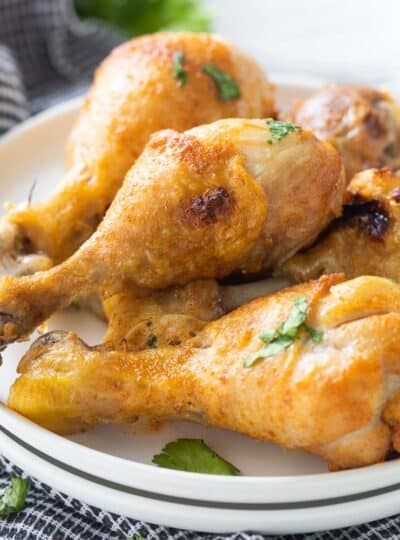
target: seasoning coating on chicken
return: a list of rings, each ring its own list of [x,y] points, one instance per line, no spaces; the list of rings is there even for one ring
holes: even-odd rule
[[[283,288],[287,285],[287,281],[280,279],[269,279],[240,285],[222,286],[214,279],[195,281],[180,287],[172,287],[161,291],[135,290],[129,288],[108,298],[103,301],[104,312],[108,320],[108,327],[103,341],[108,348],[136,351],[157,346],[174,345],[179,345],[197,334],[208,322],[217,318],[257,297],[272,293]]]
[[[216,280],[198,280],[181,287],[173,287],[159,291],[133,291],[129,288],[108,298],[103,301],[104,312],[108,319],[108,327],[103,340],[109,348],[134,351],[166,345],[177,345],[196,335],[203,328],[207,321],[216,319],[224,314],[220,288]]]
[[[313,130],[317,137],[330,142],[338,149],[342,157],[346,172],[347,180],[351,179],[355,173],[367,168],[388,166],[395,167],[400,166],[400,124],[399,107],[388,94],[368,87],[348,85],[328,85],[314,95],[302,102],[298,102],[295,106],[291,116],[292,120],[307,129]]]
[[[131,169],[99,228],[72,257],[48,271],[18,278],[7,276],[0,281],[0,335],[4,344],[30,332],[53,312],[69,303],[73,297],[99,291],[104,298],[121,290],[128,280],[138,287],[156,289],[185,284],[196,279],[224,277],[234,270],[254,272],[270,268],[313,240],[319,232],[341,210],[344,187],[344,176],[339,155],[332,146],[315,138],[311,132],[301,131],[293,132],[273,144],[266,144],[270,134],[264,120],[226,119],[179,134],[172,130],[164,130],[152,136],[144,151]]]
[[[294,281],[299,282],[317,277],[323,274],[342,272],[349,278],[367,274],[383,276],[400,282],[400,176],[388,169],[371,169],[357,174],[347,188],[343,216],[332,223],[317,242],[310,248],[288,260],[277,273],[282,273]]]
[[[16,235],[30,241],[32,250],[44,252],[56,263],[66,259],[89,237],[98,225],[120,186],[126,173],[140,154],[152,133],[165,128],[183,131],[197,125],[229,117],[266,117],[274,115],[274,92],[258,64],[237,48],[214,35],[198,33],[159,33],[133,39],[118,47],[108,56],[97,70],[93,85],[85,100],[77,122],[70,136],[67,149],[67,171],[63,184],[47,201],[10,212],[6,220],[4,235],[8,233],[7,222],[17,225]],[[237,81],[241,97],[223,101],[219,99],[215,84],[211,77],[202,71],[202,67],[209,64],[214,65]],[[184,53],[183,67],[187,75],[187,83],[181,87],[173,69],[174,61],[178,52]]]
[[[316,281],[290,288],[268,297],[259,298],[214,322],[209,323],[197,337],[180,347],[167,347],[139,352],[105,351],[98,347],[89,347],[73,334],[55,332],[39,338],[21,361],[18,369],[20,376],[11,388],[8,406],[43,426],[62,434],[83,430],[101,422],[124,422],[136,415],[155,415],[161,417],[181,417],[233,430],[262,440],[275,442],[289,449],[302,449],[327,459],[331,469],[356,467],[382,461],[393,446],[399,451],[400,401],[400,286],[383,278],[365,276],[345,283],[340,276],[328,276]],[[248,368],[244,367],[244,361],[263,346],[260,335],[285,321],[299,296],[308,299],[306,323],[323,332],[321,341],[315,343],[304,329],[288,347]]]

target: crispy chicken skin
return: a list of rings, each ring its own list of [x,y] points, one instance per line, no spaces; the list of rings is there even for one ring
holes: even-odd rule
[[[108,348],[136,351],[151,347],[169,345],[179,345],[194,336],[210,321],[214,320],[257,297],[269,294],[285,287],[288,281],[280,279],[269,279],[240,285],[222,286],[215,279],[193,281],[184,286],[174,287],[159,291],[137,290],[128,287],[123,291],[105,299],[103,303],[104,313],[108,320],[108,327],[103,341]]]
[[[368,87],[348,85],[328,85],[306,100],[297,102],[291,115],[291,120],[301,125],[305,128],[313,130],[317,137],[332,142],[342,155],[348,181],[352,178],[354,174],[366,168],[387,166],[394,167],[400,166],[400,127],[399,108],[388,94]]]
[[[109,351],[87,346],[73,333],[53,332],[38,339],[20,362],[19,377],[11,388],[8,403],[9,407],[47,428],[62,434],[83,430],[101,422],[127,422],[137,415],[155,415],[161,417],[181,417],[234,430],[262,440],[275,442],[289,449],[301,449],[324,458],[332,469],[357,467],[382,461],[392,448],[399,450],[400,400],[400,286],[384,278],[362,277],[346,282],[339,276],[332,276],[290,288],[268,297],[261,297],[208,325],[197,336],[180,347],[166,347],[139,352]],[[305,331],[288,349],[247,368],[242,363],[263,345],[259,337],[265,330],[276,328],[286,319],[298,295],[306,296],[309,303],[307,323],[324,332],[322,342],[314,343]]]
[[[288,260],[277,273],[283,273],[293,281],[298,282],[314,278],[327,273],[343,272],[349,278],[367,274],[378,275],[400,281],[400,176],[388,169],[370,169],[357,174],[347,188],[343,216],[332,223],[317,242],[310,248]]]
[[[21,277],[5,276],[0,282],[0,334],[3,345],[27,334],[56,310],[68,304],[74,296],[98,292],[107,297],[121,290],[127,280],[140,288],[159,289],[174,285],[183,285],[195,279],[224,277],[236,269],[242,272],[255,272],[269,268],[284,260],[316,237],[319,232],[341,209],[344,186],[344,177],[340,156],[330,144],[319,141],[310,131],[293,132],[272,145],[266,143],[270,135],[264,120],[227,119],[193,129],[182,134],[172,130],[164,130],[152,136],[143,153],[131,169],[103,221],[95,233],[71,258],[47,271]]]
[[[266,117],[274,115],[274,92],[260,67],[239,49],[214,35],[197,33],[159,33],[130,40],[113,51],[98,68],[93,85],[85,100],[77,122],[70,136],[67,149],[67,173],[61,186],[47,201],[9,212],[0,231],[0,252],[5,256],[11,242],[13,250],[23,249],[29,239],[32,251],[42,251],[57,263],[71,255],[94,231],[122,183],[124,176],[142,151],[151,134],[166,127],[182,131],[197,125],[229,117]],[[240,87],[240,98],[220,101],[213,79],[201,70],[204,64],[212,64],[233,77]],[[173,71],[173,65],[176,52],[184,52],[184,68],[187,73],[187,84],[180,87]],[[37,260],[39,270],[49,264],[43,258]]]

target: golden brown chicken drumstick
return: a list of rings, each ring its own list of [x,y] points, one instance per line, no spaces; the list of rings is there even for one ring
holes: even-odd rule
[[[141,152],[152,133],[166,127],[181,131],[197,125],[229,117],[263,118],[274,115],[274,102],[273,87],[268,83],[262,70],[256,63],[234,46],[213,35],[197,33],[160,33],[133,39],[118,47],[106,58],[97,71],[93,85],[84,103],[78,120],[69,139],[67,151],[67,173],[61,188],[45,202],[12,211],[6,217],[0,230],[0,251],[3,257],[18,251],[30,250],[43,252],[56,262],[60,262],[72,254],[94,231],[122,183],[124,176]],[[227,93],[219,89],[210,73],[204,70],[210,66],[233,79],[235,92]],[[47,267],[49,261],[42,257],[35,260],[39,268]],[[22,261],[21,271],[32,271],[32,263],[27,270]]]
[[[107,348],[137,351],[157,346],[170,345],[179,345],[199,332],[209,321],[214,320],[257,297],[270,294],[287,286],[288,281],[284,279],[268,279],[239,285],[223,286],[216,281],[210,279],[193,281],[184,286],[155,291],[147,290],[133,291],[129,288],[108,298],[103,301],[104,312],[108,320],[108,327],[103,340]]]
[[[268,145],[273,135],[264,120],[229,119],[198,127],[182,134],[169,129],[154,135],[128,174],[123,185],[95,234],[68,260],[48,271],[18,278],[5,276],[0,283],[0,333],[3,345],[26,334],[56,310],[66,305],[75,295],[99,292],[105,297],[122,290],[124,282],[129,281],[138,287],[156,289],[189,282],[195,279],[223,277],[233,271],[252,272],[270,268],[313,240],[319,232],[341,209],[344,179],[340,157],[332,146],[315,138],[311,132],[293,131]]]
[[[343,272],[349,278],[367,274],[378,275],[400,281],[400,176],[388,169],[370,169],[356,175],[347,188],[343,215],[328,226],[314,246],[288,260],[277,273],[283,273],[293,281],[298,282],[314,278],[327,273]]]
[[[400,126],[399,107],[388,94],[368,87],[347,85],[328,85],[306,100],[297,103],[291,115],[291,119],[306,129],[312,129],[317,137],[330,142],[336,146],[342,156],[348,180],[352,178],[354,174],[366,168],[387,166],[394,167],[400,166]]]
[[[181,417],[234,430],[259,439],[278,443],[289,449],[301,449],[325,458],[332,469],[356,467],[382,461],[392,448],[399,450],[400,414],[400,286],[384,278],[362,277],[344,283],[341,277],[332,275],[319,280],[287,289],[268,297],[259,298],[214,322],[208,324],[200,334],[180,347],[167,347],[139,352],[105,351],[101,347],[88,347],[75,334],[60,332],[48,333],[34,343],[19,365],[20,376],[11,388],[8,404],[13,409],[45,427],[62,434],[83,430],[101,422],[126,422],[136,415],[153,415],[161,417]],[[249,367],[249,359],[259,359]]]

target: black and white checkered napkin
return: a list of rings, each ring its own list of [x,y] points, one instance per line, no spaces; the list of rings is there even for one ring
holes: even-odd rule
[[[0,133],[6,131],[25,119],[31,114],[45,108],[61,99],[65,99],[80,92],[89,82],[93,69],[114,45],[120,41],[121,37],[101,23],[83,23],[78,21],[69,0],[0,0]],[[146,539],[160,539],[193,540],[197,539],[262,540],[262,536],[249,533],[240,533],[224,537],[198,534],[194,532],[182,531],[136,521],[91,507],[59,492],[34,479],[30,479],[31,487],[25,510],[4,520],[0,520],[0,540],[81,540],[88,539],[111,540],[124,539],[128,536],[140,535]],[[364,540],[400,538],[400,516],[365,525],[335,531],[306,535],[286,536],[286,540],[295,539],[323,540],[342,539],[359,539]],[[4,488],[12,475],[24,474],[4,458],[0,458],[0,489]]]

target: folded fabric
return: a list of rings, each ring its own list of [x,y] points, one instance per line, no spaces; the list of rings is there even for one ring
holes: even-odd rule
[[[66,99],[81,92],[89,83],[95,68],[101,60],[122,38],[117,32],[101,22],[83,22],[78,19],[74,11],[72,2],[68,0],[0,0],[0,134],[26,118],[30,114],[37,112],[60,100]]]

